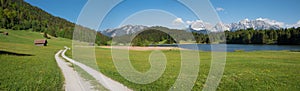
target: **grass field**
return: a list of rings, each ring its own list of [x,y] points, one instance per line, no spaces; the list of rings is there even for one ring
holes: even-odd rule
[[[4,90],[21,91],[25,90],[30,91],[34,90],[35,91],[50,91],[63,90],[63,76],[60,70],[55,61],[54,56],[57,51],[64,48],[62,46],[71,46],[71,41],[67,39],[59,38],[54,38],[48,39],[48,46],[35,46],[33,43],[34,39],[44,39],[42,34],[35,32],[22,31],[0,30],[3,31],[8,31],[10,35],[6,36],[0,33],[0,90]]]
[[[300,56],[300,52],[280,51],[257,51],[253,52],[227,52],[227,61],[223,77],[219,86],[217,89],[222,91],[224,90],[228,91],[245,90],[251,91],[256,90],[282,90],[295,91],[300,90]],[[119,74],[114,66],[113,62],[111,58],[110,49],[96,48],[97,58],[97,62],[99,66],[101,72],[110,77],[118,81],[135,90],[168,90],[174,83],[179,72],[180,66],[180,52],[175,50],[169,51],[163,51],[166,55],[168,60],[166,69],[164,73],[161,78],[154,82],[146,85],[136,84],[128,81]],[[200,52],[201,59],[200,66],[200,71],[196,83],[192,90],[198,91],[202,89],[206,80],[209,70],[210,66],[211,58],[210,52]],[[150,65],[148,61],[148,57],[151,51],[130,51],[131,55],[130,56],[132,65],[138,70],[142,72],[146,72],[150,67]]]
[[[34,32],[3,30],[9,32],[9,36],[0,35],[0,90],[31,90],[48,91],[63,90],[63,77],[61,72],[54,59],[54,55],[58,50],[63,49],[63,46],[71,46],[71,40],[60,38],[52,38],[48,40],[49,46],[44,47],[42,46],[33,46],[33,39],[43,39],[42,34]],[[246,90],[250,91],[255,90],[274,90],[295,91],[300,90],[300,56],[300,52],[280,51],[257,51],[253,52],[227,52],[227,61],[223,77],[217,90],[224,90],[228,91],[235,90]],[[136,84],[128,81],[120,75],[114,66],[111,56],[111,49],[96,48],[97,62],[101,72],[115,80],[116,80],[135,90],[168,90],[173,85],[180,70],[180,52],[175,50],[170,50],[162,51],[165,53],[168,60],[165,72],[157,81],[146,85]],[[193,89],[198,91],[202,89],[206,80],[210,65],[210,52],[200,52],[201,61],[199,74],[197,80]],[[148,57],[151,51],[130,51],[131,64],[138,70],[145,73],[150,67],[148,60]],[[67,55],[71,56],[71,51],[67,51]]]

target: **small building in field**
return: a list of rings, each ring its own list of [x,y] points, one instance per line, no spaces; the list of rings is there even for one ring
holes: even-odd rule
[[[8,35],[8,32],[3,32],[3,35]]]
[[[36,39],[38,40],[34,40],[34,44],[37,46],[47,46],[47,40],[45,39]]]

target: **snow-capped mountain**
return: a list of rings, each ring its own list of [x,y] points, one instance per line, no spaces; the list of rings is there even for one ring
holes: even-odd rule
[[[300,20],[295,24],[291,25],[287,25],[289,29],[290,28],[295,27],[296,28],[300,27]]]
[[[252,28],[255,30],[276,29],[286,28],[286,26],[284,23],[273,20],[272,20],[265,18],[260,18],[253,20],[245,19],[240,21],[236,23],[226,24],[220,22],[215,25],[212,25],[208,23],[201,20],[191,21],[187,21],[188,29],[189,30],[193,32],[203,33],[212,32],[218,32],[227,30],[232,31],[236,31],[236,30]],[[149,28],[151,28],[146,26],[140,25],[126,25],[119,28],[113,29],[109,29],[102,31],[102,34],[112,37],[125,35],[132,34],[145,29]],[[300,27],[300,20],[297,24],[291,25],[289,26],[292,27]]]
[[[132,34],[145,29],[149,27],[141,25],[126,25],[124,26],[123,26],[119,28],[113,29],[109,29],[102,31],[102,34],[112,37],[125,35],[130,34]]]
[[[264,18],[259,18],[255,20],[251,20],[247,19],[241,21],[237,23],[233,23],[229,25],[231,31],[239,30],[240,29],[244,29],[253,28],[254,30],[258,30],[273,29],[279,29],[284,27],[284,23],[275,21],[276,20],[262,19]]]
[[[224,30],[234,31],[242,29],[245,29],[252,28],[256,30],[273,29],[279,29],[284,27],[284,23],[275,21],[276,20],[271,20],[264,18],[259,18],[255,20],[250,20],[248,19],[242,20],[236,23],[226,24],[221,23],[217,23],[215,26],[211,25],[208,23],[201,21],[197,21],[191,24],[192,27],[189,27],[193,30],[197,31],[204,30],[208,30],[213,32],[220,31],[226,31]]]

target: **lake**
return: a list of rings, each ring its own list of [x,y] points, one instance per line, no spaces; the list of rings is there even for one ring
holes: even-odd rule
[[[251,51],[269,50],[291,50],[300,51],[300,45],[266,45],[250,44],[181,44],[177,45],[171,44],[168,44],[164,45],[158,45],[156,46],[165,47],[170,47],[170,46],[174,47],[179,46],[181,48],[196,50],[208,51],[212,51],[212,48],[216,49],[213,51],[225,51],[225,48],[223,47],[227,47],[226,51],[227,50],[228,52],[232,52],[236,50]],[[194,47],[197,46],[198,48]]]

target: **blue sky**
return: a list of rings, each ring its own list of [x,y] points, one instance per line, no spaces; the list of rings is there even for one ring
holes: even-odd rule
[[[183,5],[174,0],[125,0],[111,11],[104,20],[99,30],[110,28],[114,28],[119,26],[123,24],[140,24],[153,25],[155,22],[159,25],[176,28],[178,28],[173,26],[172,21],[177,18],[181,18],[182,22],[199,20],[192,12]],[[253,20],[257,18],[266,18],[279,21],[288,24],[293,24],[297,23],[300,19],[300,5],[299,7],[300,0],[210,0],[212,4],[220,18],[222,22],[226,23],[230,23],[237,22],[246,18]],[[25,0],[25,1],[46,11],[56,16],[58,16],[68,20],[72,22],[76,22],[79,15],[82,9],[88,0]],[[150,9],[151,10],[142,11],[146,9]]]

